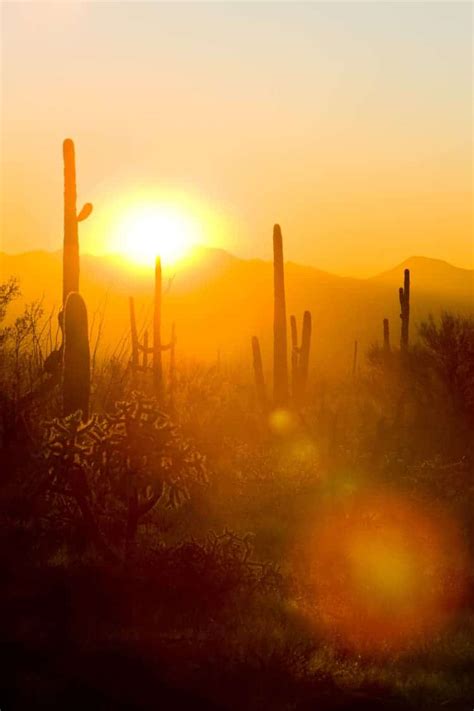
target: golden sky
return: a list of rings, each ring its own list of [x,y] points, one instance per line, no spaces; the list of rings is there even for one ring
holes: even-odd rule
[[[76,142],[79,200],[94,202],[94,214],[81,227],[81,250],[97,254],[114,247],[120,217],[136,205],[160,203],[175,205],[198,222],[202,242],[221,246],[242,257],[270,257],[272,223],[282,223],[287,258],[341,274],[366,275],[389,268],[414,253],[441,258],[463,267],[473,267],[472,200],[472,5],[454,2],[246,3],[70,2],[2,2],[1,102],[1,249],[10,252],[62,247],[62,139],[70,135]]]

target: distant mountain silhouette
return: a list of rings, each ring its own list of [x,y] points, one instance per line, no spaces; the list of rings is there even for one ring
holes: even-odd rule
[[[421,257],[412,257],[393,269],[368,279],[342,277],[311,267],[288,262],[285,271],[288,315],[295,313],[300,324],[304,309],[311,309],[313,317],[312,367],[324,369],[335,368],[349,371],[354,339],[359,341],[361,354],[373,342],[381,339],[383,317],[389,317],[392,343],[399,344],[399,316],[398,287],[403,283],[403,268],[410,268],[412,277],[412,334],[418,321],[443,309],[473,313],[473,271],[455,267],[443,261]],[[250,336],[260,336],[265,363],[270,368],[273,308],[272,299],[273,280],[272,265],[269,261],[240,259],[220,249],[198,248],[190,259],[164,272],[165,284],[171,279],[169,290],[164,297],[164,339],[172,321],[176,321],[180,356],[188,359],[197,358],[214,359],[218,349],[224,359],[250,362]],[[113,351],[115,344],[128,338],[128,295],[135,295],[139,325],[143,326],[151,317],[153,285],[153,269],[136,269],[118,256],[81,255],[81,291],[88,305],[90,323],[105,311],[102,345]],[[10,275],[19,276],[24,302],[43,297],[46,312],[59,308],[61,296],[61,252],[52,253],[39,251],[15,255],[0,254],[2,279]],[[12,314],[18,313],[21,304],[17,304]]]
[[[400,276],[407,267],[416,278],[416,288],[420,291],[435,293],[450,293],[472,298],[474,287],[474,271],[453,266],[446,261],[419,256],[412,256],[391,270],[381,273],[372,279],[377,281],[395,285],[400,281]]]

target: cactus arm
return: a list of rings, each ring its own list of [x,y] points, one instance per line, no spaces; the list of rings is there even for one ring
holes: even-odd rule
[[[77,216],[77,222],[81,222],[85,220],[89,217],[92,212],[94,206],[90,203],[85,203],[81,210]]]

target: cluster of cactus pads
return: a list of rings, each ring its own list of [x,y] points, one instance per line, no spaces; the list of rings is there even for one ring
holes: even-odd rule
[[[70,139],[66,139],[63,144],[64,174],[64,233],[63,256],[63,304],[60,319],[63,334],[62,355],[62,379],[63,413],[64,417],[80,409],[84,421],[88,419],[89,413],[90,379],[90,356],[87,309],[79,290],[80,261],[79,250],[78,224],[92,213],[92,204],[87,202],[77,214],[76,201],[77,197],[74,142]]]
[[[175,381],[175,360],[176,332],[175,323],[172,326],[170,343],[162,344],[161,332],[162,312],[162,278],[161,259],[157,256],[155,264],[155,278],[153,324],[153,345],[149,347],[148,330],[143,331],[143,344],[139,341],[133,296],[129,298],[131,338],[131,365],[133,372],[148,371],[148,356],[152,355],[152,368],[155,396],[161,401],[164,393],[164,383],[162,357],[162,352],[170,350],[169,383],[169,391],[171,397]],[[142,354],[142,359],[140,364],[140,354]]]
[[[274,314],[273,336],[273,408],[287,407],[291,399],[296,406],[304,403],[308,378],[312,323],[310,311],[304,311],[301,346],[298,345],[298,338],[296,316],[290,316],[291,332],[291,388],[289,380],[287,322],[282,232],[280,226],[275,224],[273,231]],[[254,335],[251,340],[255,381],[258,400],[262,409],[266,410],[269,406],[266,391],[261,351],[258,338]]]

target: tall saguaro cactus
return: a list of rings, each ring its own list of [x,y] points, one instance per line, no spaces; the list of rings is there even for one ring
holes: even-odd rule
[[[273,231],[274,280],[274,372],[273,397],[275,406],[285,406],[288,401],[288,372],[287,349],[287,330],[283,251],[282,235],[280,226],[275,223]]]
[[[63,144],[64,174],[64,233],[63,256],[63,308],[69,293],[79,291],[79,277],[80,269],[79,252],[78,223],[86,219],[92,213],[92,203],[86,203],[78,214],[76,209],[77,191],[76,184],[75,151],[74,144],[71,139],[66,139]]]
[[[399,298],[401,310],[400,316],[401,320],[401,334],[400,347],[402,351],[408,350],[409,334],[410,301],[410,273],[409,269],[404,269],[404,286],[399,288]]]
[[[157,256],[155,264],[155,281],[154,304],[153,329],[153,367],[155,391],[157,396],[161,397],[163,393],[163,380],[162,357],[161,330],[161,316],[162,294],[162,280],[161,259]]]
[[[90,353],[88,331],[88,321],[86,305],[79,293],[71,292],[67,298],[64,310],[64,340],[63,363],[63,415],[66,416],[78,410],[82,410],[82,420],[87,421],[89,414],[90,380]]]

